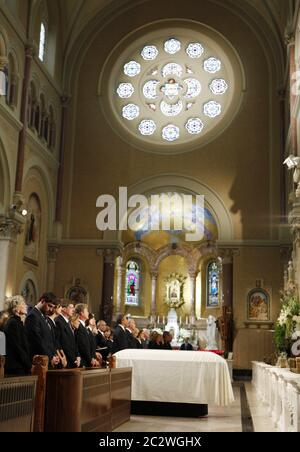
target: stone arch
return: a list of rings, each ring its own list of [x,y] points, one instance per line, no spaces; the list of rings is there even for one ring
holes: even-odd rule
[[[6,31],[2,28],[0,32],[0,57],[5,57],[7,56],[8,42],[9,42]]]
[[[234,238],[233,225],[231,216],[229,210],[223,201],[215,191],[210,187],[202,183],[196,179],[178,174],[162,174],[162,175],[149,178],[135,184],[128,188],[128,198],[134,194],[142,194],[146,196],[155,193],[180,190],[188,194],[198,195],[196,194],[204,195],[208,207],[216,220],[218,231],[218,239],[222,241],[230,241]],[[104,234],[104,240],[115,240],[122,241],[122,231],[113,232],[107,230]]]
[[[47,169],[42,162],[37,161],[35,158],[30,158],[25,164],[24,168],[23,187],[26,183],[26,181],[30,178],[32,170],[36,170],[39,176],[38,181],[44,189],[47,197],[48,203],[48,236],[51,236],[52,233],[55,214],[55,199],[54,190]]]
[[[9,165],[6,154],[4,145],[0,137],[0,214],[5,214],[9,207],[10,202],[11,198],[11,191],[10,170]]]

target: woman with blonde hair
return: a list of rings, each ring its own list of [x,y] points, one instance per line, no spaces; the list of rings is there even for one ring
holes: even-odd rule
[[[22,296],[17,295],[7,299],[7,309],[9,317],[4,327],[4,331],[6,338],[6,350],[5,373],[7,375],[17,375],[17,376],[30,374],[32,364],[30,357],[29,347],[22,319],[27,313],[27,304]]]

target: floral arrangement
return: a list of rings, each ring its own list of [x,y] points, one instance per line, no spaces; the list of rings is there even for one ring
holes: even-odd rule
[[[170,300],[166,300],[165,303],[169,308],[172,308],[177,309],[183,306],[185,302],[183,301],[185,300],[178,300],[180,299],[174,300],[174,299],[172,300],[168,299]]]
[[[300,304],[299,299],[297,293],[296,286],[288,289],[281,293],[281,298],[282,308],[275,327],[275,334],[274,338],[277,349],[280,352],[287,352],[289,355],[292,340],[297,339],[297,331],[299,331],[300,319]]]

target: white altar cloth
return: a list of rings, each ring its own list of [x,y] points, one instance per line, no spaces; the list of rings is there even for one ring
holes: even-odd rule
[[[132,367],[133,371],[132,380],[132,401],[166,402],[196,404],[209,404],[223,406],[228,405],[234,401],[232,386],[227,364],[223,358],[213,353],[207,352],[183,351],[152,350],[126,349],[115,354],[117,368]]]

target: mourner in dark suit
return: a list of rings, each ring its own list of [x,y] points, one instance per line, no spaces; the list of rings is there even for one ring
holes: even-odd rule
[[[91,345],[90,336],[85,326],[86,319],[88,321],[89,315],[88,308],[86,304],[78,304],[75,308],[75,312],[79,317],[80,323],[79,328],[75,330],[75,336],[77,343],[79,355],[81,358],[81,367],[97,367],[98,363],[96,360],[95,351]]]
[[[61,313],[55,320],[57,329],[57,333],[58,341],[66,357],[67,361],[67,368],[76,368],[80,366],[80,362],[77,344],[75,339],[75,335],[72,327],[70,322],[70,318],[74,315],[74,307],[73,302],[67,299],[60,299],[61,307]]]
[[[189,343],[189,338],[185,338],[185,342],[181,345],[180,350],[191,351],[193,351],[194,350],[192,344]]]
[[[115,353],[122,350],[127,349],[129,348],[127,332],[126,334],[126,328],[128,327],[129,321],[128,317],[124,315],[119,315],[117,319],[117,325],[114,331],[113,346],[113,352]]]
[[[28,338],[31,358],[36,355],[47,355],[49,358],[49,367],[55,367],[60,361],[57,354],[56,345],[53,340],[53,335],[51,327],[46,318],[50,308],[57,305],[57,299],[55,295],[51,293],[45,293],[40,299],[39,303],[31,311],[25,321],[25,328]]]
[[[23,323],[20,316],[26,315],[27,307],[24,299],[20,296],[15,296],[8,300],[8,311],[10,316],[4,327],[4,331],[6,338],[6,349],[5,372],[6,375],[12,375],[21,376],[30,374],[32,362],[30,358],[29,347]]]
[[[173,338],[171,334],[169,332],[165,331],[163,334],[163,340],[162,349],[168,350],[172,350],[171,341],[172,343]]]

